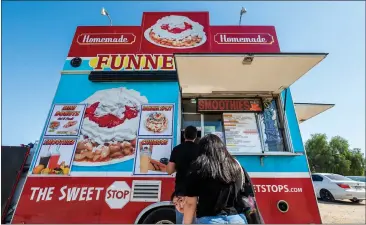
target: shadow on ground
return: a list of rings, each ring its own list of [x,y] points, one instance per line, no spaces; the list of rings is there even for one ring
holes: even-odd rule
[[[348,200],[336,200],[332,202],[323,201],[319,199],[318,198],[318,203],[322,204],[339,205],[348,205],[357,206],[361,206],[365,207],[365,201],[364,201],[360,203],[354,203]]]

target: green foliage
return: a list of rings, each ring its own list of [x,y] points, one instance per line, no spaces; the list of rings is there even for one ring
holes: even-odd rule
[[[351,149],[347,140],[339,136],[334,137],[328,142],[326,134],[313,134],[309,140],[305,143],[305,147],[309,163],[310,168],[312,172],[334,173],[343,175],[347,176],[348,175],[360,176],[365,175],[366,160],[363,153],[362,154],[361,149],[357,148]]]

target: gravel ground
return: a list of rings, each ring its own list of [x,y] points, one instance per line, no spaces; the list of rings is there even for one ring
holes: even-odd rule
[[[347,223],[352,223],[365,224],[366,222],[365,216],[366,212],[366,206],[364,200],[362,203],[356,204],[346,200],[344,201],[336,201],[331,203],[325,202],[319,200],[318,203],[322,219],[322,224],[331,224],[338,223],[342,224]]]

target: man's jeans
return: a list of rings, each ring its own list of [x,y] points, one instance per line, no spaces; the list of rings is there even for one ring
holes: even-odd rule
[[[212,216],[202,217],[197,219],[198,224],[248,224],[248,223],[245,216],[242,214],[237,214],[239,215],[222,216],[224,215],[218,216]]]
[[[183,224],[183,214],[176,210],[175,209],[176,213],[176,223],[174,224]]]

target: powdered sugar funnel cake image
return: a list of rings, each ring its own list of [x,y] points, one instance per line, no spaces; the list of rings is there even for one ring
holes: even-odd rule
[[[195,48],[202,45],[206,42],[207,38],[202,25],[197,22],[193,21],[185,16],[173,15],[163,17],[157,21],[154,25],[149,28],[144,32],[144,36],[146,40],[155,45],[166,48],[183,49]]]
[[[147,130],[156,133],[160,133],[167,129],[168,125],[168,120],[166,116],[163,113],[159,112],[152,112],[154,113],[150,113],[148,117],[147,117],[145,121],[145,125]]]
[[[137,132],[139,124],[139,118],[141,105],[149,102],[145,96],[141,96],[139,92],[132,89],[122,87],[98,91],[82,102],[83,104],[87,104],[87,108],[85,112],[83,124],[81,130],[81,134],[77,144],[73,165],[78,166],[101,166],[113,164],[129,160],[134,158],[136,143]]]

